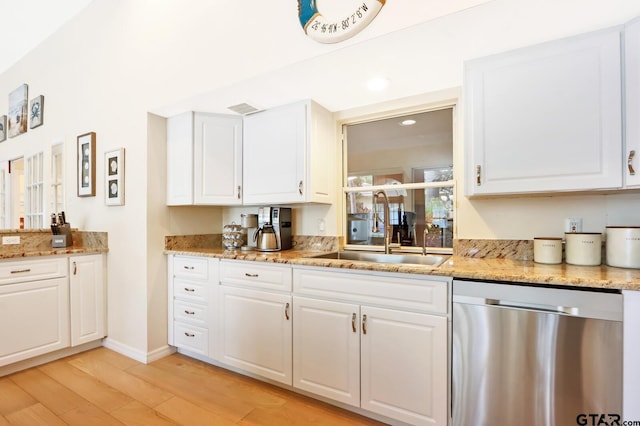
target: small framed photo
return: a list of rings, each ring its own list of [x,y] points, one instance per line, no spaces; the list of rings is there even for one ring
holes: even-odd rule
[[[7,115],[0,116],[0,142],[2,142],[6,140],[7,136],[7,128],[6,130],[7,122],[7,117]]]
[[[105,153],[105,204],[111,206],[124,205],[125,181],[125,148],[120,148]]]
[[[28,84],[23,84],[9,94],[8,125],[8,136],[12,138],[27,132]]]
[[[78,172],[77,179],[77,193],[78,197],[86,197],[95,196],[95,156],[96,132],[90,132],[77,137],[77,168]]]
[[[32,129],[43,125],[44,103],[44,96],[40,95],[30,101],[29,107],[30,127]]]

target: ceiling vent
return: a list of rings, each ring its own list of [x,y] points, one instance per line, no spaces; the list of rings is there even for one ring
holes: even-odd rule
[[[236,105],[230,106],[227,108],[239,114],[243,115],[247,115],[260,111],[260,109],[246,103],[241,103]]]

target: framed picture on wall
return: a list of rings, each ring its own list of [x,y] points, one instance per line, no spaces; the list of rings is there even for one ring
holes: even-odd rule
[[[95,196],[95,156],[96,132],[90,132],[77,137],[77,166],[78,172],[77,179],[77,193],[78,197],[84,197]]]
[[[0,142],[1,142],[5,141],[7,136],[6,130],[7,122],[7,117],[8,116],[4,115],[0,117]]]
[[[27,132],[27,113],[28,86],[27,84],[23,84],[9,94],[8,125],[8,137],[14,137],[23,133]]]
[[[120,148],[105,153],[105,204],[109,206],[124,205],[125,181],[125,148]]]
[[[30,118],[29,120],[31,129],[41,126],[43,124],[44,102],[44,96],[40,95],[30,101],[29,110],[29,114]]]

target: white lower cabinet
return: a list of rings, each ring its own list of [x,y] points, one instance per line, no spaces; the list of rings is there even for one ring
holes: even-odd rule
[[[222,285],[221,290],[220,317],[221,325],[220,333],[221,362],[281,383],[292,385],[291,295],[287,295],[252,289],[238,288]]]
[[[169,283],[169,306],[168,340],[169,344],[196,354],[210,357],[216,360],[218,348],[216,340],[217,326],[217,318],[216,311],[217,305],[219,260],[193,256],[178,256],[170,255],[168,261]]]
[[[71,346],[75,346],[103,338],[106,334],[106,316],[104,274],[104,255],[87,255],[69,257],[70,270],[69,283],[71,327]]]
[[[69,315],[68,284],[67,277],[5,285],[0,285],[0,367],[9,364],[68,347],[70,342],[69,333]]]
[[[293,300],[294,312],[293,335],[294,343],[293,366],[293,385],[298,388],[331,399],[358,407],[360,402],[360,306],[354,304],[294,296]]]
[[[294,387],[400,421],[416,425],[446,425],[448,416],[448,306],[447,301],[448,281],[425,277],[421,279],[401,277],[396,274],[372,275],[306,268],[294,268]],[[434,313],[412,311],[426,306]]]
[[[211,362],[356,408],[390,421],[416,425],[446,425],[448,417],[448,331],[450,278],[390,273],[353,272],[327,268],[308,267],[226,259],[221,260],[171,255],[170,267],[170,344],[202,356]],[[215,285],[211,278],[218,275],[219,264],[219,280]]]
[[[408,312],[364,306],[361,308],[362,322],[361,351],[361,408],[412,424],[421,425],[447,425],[447,382],[447,318],[420,313]]]
[[[105,257],[101,254],[64,257],[27,258],[17,261],[0,261],[0,367],[63,349],[99,340],[106,335],[105,309],[106,305],[104,272],[105,266]]]

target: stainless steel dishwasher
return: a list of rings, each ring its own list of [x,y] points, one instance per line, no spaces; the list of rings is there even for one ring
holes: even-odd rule
[[[452,418],[454,426],[493,425],[555,425],[560,426],[581,424],[580,419],[591,419],[590,414],[604,415],[611,421],[622,414],[622,295],[617,292],[573,290],[533,286],[453,280],[452,344]]]

